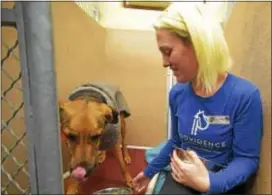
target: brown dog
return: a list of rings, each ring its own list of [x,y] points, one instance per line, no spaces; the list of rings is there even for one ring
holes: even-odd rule
[[[121,170],[127,185],[132,188],[132,177],[127,167],[131,160],[125,144],[125,137],[126,127],[125,118],[130,115],[127,111],[120,109],[121,106],[118,107],[118,99],[124,101],[121,93],[117,90],[115,90],[115,97],[113,98],[99,85],[88,84],[81,86],[81,90],[76,90],[70,97],[70,101],[60,102],[60,110],[61,134],[64,141],[67,145],[70,153],[70,160],[69,165],[71,174],[70,179],[71,181],[67,188],[66,194],[77,194],[79,189],[80,182],[85,180],[98,164],[103,162],[106,156],[106,150],[113,149],[114,152],[120,164]],[[117,104],[116,104],[115,98],[117,97]]]

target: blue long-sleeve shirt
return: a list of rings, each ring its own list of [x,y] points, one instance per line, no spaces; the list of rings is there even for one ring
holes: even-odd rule
[[[248,81],[229,73],[227,79],[219,90],[212,96],[207,98],[203,98],[195,94],[190,83],[184,84],[177,83],[171,90],[169,97],[171,116],[171,137],[158,155],[143,171],[146,176],[151,177],[169,164],[170,160],[169,154],[173,152],[174,146],[178,146],[184,149],[190,148],[196,152],[199,156],[209,160],[206,164],[207,168],[211,171],[215,164],[224,164],[226,167],[217,172],[209,171],[210,186],[209,193],[223,193],[228,191],[234,187],[245,182],[251,175],[255,173],[258,167],[263,127],[263,118],[261,98],[258,88]]]

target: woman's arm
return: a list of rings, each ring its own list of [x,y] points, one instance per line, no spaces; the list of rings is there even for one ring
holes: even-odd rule
[[[259,90],[255,90],[255,91],[242,101],[239,107],[237,115],[235,118],[233,129],[234,133],[233,144],[233,159],[231,163],[224,169],[215,173],[209,172],[210,183],[210,189],[208,193],[222,193],[228,191],[234,187],[247,181],[249,177],[257,171],[259,162],[261,142],[263,127],[263,116],[261,99]]]

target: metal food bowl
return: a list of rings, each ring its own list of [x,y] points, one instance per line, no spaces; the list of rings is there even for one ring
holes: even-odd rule
[[[107,188],[97,191],[92,194],[96,195],[100,195],[109,194],[116,195],[120,195],[124,194],[131,195],[133,194],[132,190],[129,188],[116,187],[112,188]]]

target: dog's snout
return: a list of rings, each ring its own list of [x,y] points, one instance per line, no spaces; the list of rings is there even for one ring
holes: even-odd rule
[[[76,166],[78,166],[86,168],[89,166],[89,165],[90,164],[85,161],[81,162]]]
[[[76,165],[76,166],[71,168],[70,171],[71,172],[77,168],[80,167],[84,169],[85,169],[86,173],[85,177],[87,177],[92,171],[93,173],[93,171],[96,167],[95,163],[94,165],[89,163],[85,161],[83,162],[81,162]]]
[[[81,167],[85,169],[87,171],[92,171],[95,167],[97,165],[89,163],[85,161],[78,163],[76,167]]]

